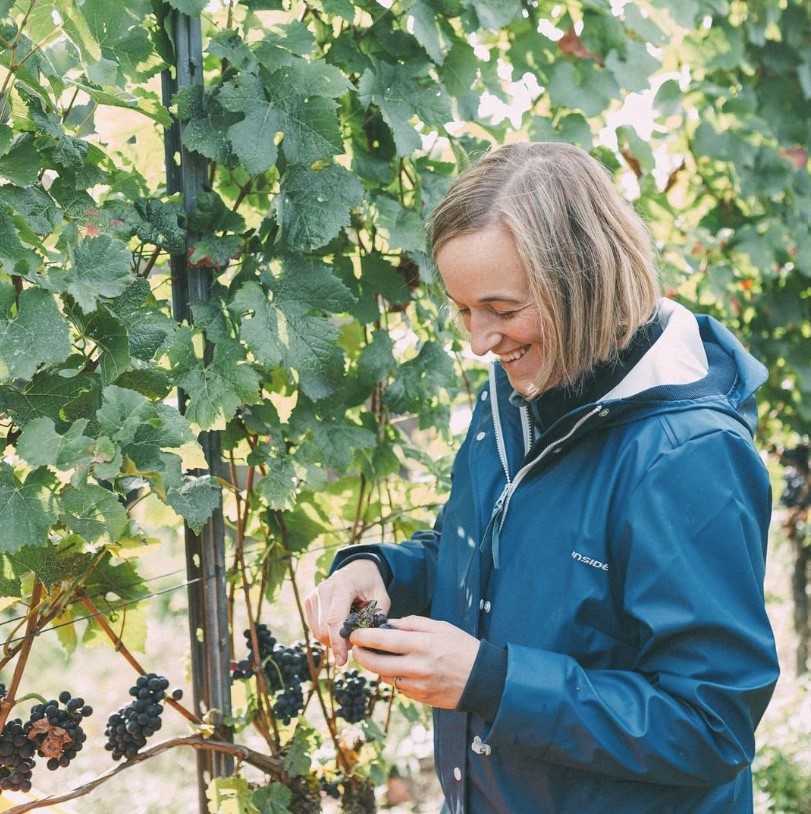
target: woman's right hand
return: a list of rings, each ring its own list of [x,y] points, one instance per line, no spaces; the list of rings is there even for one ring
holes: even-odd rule
[[[339,631],[351,610],[352,603],[356,600],[363,602],[376,600],[380,611],[387,613],[391,604],[383,579],[375,562],[369,559],[357,559],[338,569],[312,591],[305,600],[305,610],[308,624],[314,638],[332,649],[337,666],[343,666],[347,660],[350,643],[340,635]]]

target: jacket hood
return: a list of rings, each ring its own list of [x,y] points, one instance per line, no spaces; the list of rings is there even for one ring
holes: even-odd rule
[[[669,299],[661,299],[658,305],[656,317],[663,329],[663,333],[622,381],[600,399],[601,403],[617,400],[664,402],[681,402],[699,400],[708,407],[715,401],[720,409],[735,412],[753,435],[756,427],[757,415],[753,394],[767,380],[768,370],[749,353],[732,333],[713,318],[705,315],[697,316],[683,306]]]

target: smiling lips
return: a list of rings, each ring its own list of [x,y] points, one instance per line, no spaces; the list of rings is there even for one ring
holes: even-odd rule
[[[508,354],[500,354],[499,357],[502,363],[507,363],[516,361],[525,355],[529,349],[531,345],[526,345]]]

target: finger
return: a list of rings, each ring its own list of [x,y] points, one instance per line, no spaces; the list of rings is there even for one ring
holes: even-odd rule
[[[343,621],[346,616],[346,611],[340,611],[328,615],[325,621],[325,625],[327,633],[327,644],[332,649],[335,661],[338,667],[342,666],[346,663],[348,656],[348,652],[352,645],[349,641],[340,635],[340,631],[343,626]]]
[[[446,624],[423,616],[413,615],[388,620],[397,630],[417,632],[431,632],[436,631],[437,627]]]
[[[313,637],[324,644],[328,643],[324,641],[325,635],[325,631],[320,619],[321,605],[320,596],[317,590],[313,590],[305,599],[304,605],[307,624]]]
[[[406,632],[402,632],[396,628],[358,628],[351,633],[350,643],[355,646],[370,650],[375,650],[386,653],[401,655],[410,651],[414,643],[413,637]]]

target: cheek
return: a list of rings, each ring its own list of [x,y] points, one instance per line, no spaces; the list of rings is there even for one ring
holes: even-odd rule
[[[515,330],[514,335],[522,340],[523,344],[540,345],[544,345],[542,324],[537,315],[522,321],[515,325]]]

